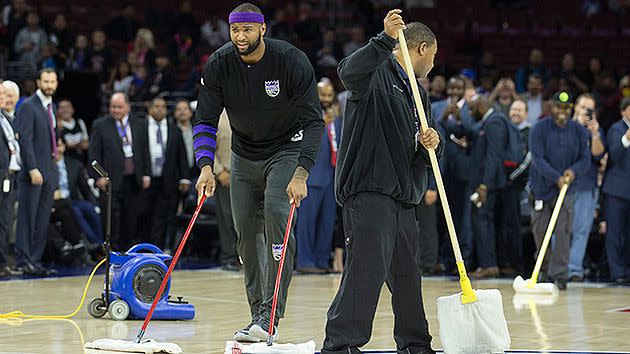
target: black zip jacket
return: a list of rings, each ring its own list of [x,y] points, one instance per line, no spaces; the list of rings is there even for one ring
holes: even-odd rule
[[[397,42],[383,32],[370,40],[368,44],[340,62],[338,69],[339,76],[349,93],[345,110],[340,147],[338,154],[335,185],[337,201],[341,206],[347,197],[360,192],[377,192],[388,195],[405,204],[418,205],[427,187],[427,170],[430,166],[429,153],[421,144],[416,143],[417,123],[412,103],[411,92],[400,73],[397,63],[392,51]],[[435,129],[435,123],[432,118],[430,102],[426,91],[418,83],[423,106],[429,125]],[[440,135],[440,143],[436,151],[438,158],[443,153],[444,141]]]

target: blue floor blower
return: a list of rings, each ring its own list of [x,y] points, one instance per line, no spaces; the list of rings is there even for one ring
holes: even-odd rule
[[[92,300],[88,307],[88,313],[95,318],[103,317],[108,311],[113,320],[137,319],[144,319],[148,313],[168,269],[165,262],[169,261],[173,258],[161,250],[155,245],[144,243],[133,246],[126,252],[114,252],[110,251],[111,223],[111,189],[107,174],[95,160],[92,165],[101,176],[108,179],[107,188],[107,212],[105,246],[107,253],[105,280],[104,290],[101,296]],[[162,296],[158,302],[152,317],[156,319],[167,320],[189,320],[194,318],[195,313],[194,306],[184,301],[179,297],[175,300],[171,300],[169,294],[171,279],[169,279]]]

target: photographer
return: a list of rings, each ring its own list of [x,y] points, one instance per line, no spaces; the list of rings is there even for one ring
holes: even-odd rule
[[[590,138],[591,163],[587,173],[577,178],[573,186],[575,190],[573,226],[572,231],[572,238],[569,261],[569,281],[583,281],[583,261],[590,231],[592,226],[594,212],[597,206],[599,194],[597,175],[600,162],[605,152],[603,131],[599,125],[595,111],[596,102],[591,94],[586,93],[579,96],[576,101],[573,119],[588,131]]]
[[[491,93],[489,97],[489,101],[493,104],[493,109],[496,111],[508,116],[511,105],[518,97],[515,87],[515,83],[509,78],[505,77],[500,79]]]

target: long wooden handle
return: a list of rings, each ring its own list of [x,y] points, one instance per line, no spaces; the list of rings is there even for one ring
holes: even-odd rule
[[[562,187],[560,191],[555,205],[553,210],[552,215],[545,234],[542,245],[541,245],[537,259],[532,275],[528,283],[528,287],[533,288],[537,281],[542,264],[552,235],[562,206],[570,183],[565,183]]]
[[[463,261],[455,229],[442,178],[437,157],[434,150],[428,149],[432,170],[434,174],[444,213],[450,238],[457,263]],[[423,132],[429,128],[428,122],[426,116],[423,106],[413,67],[403,32],[403,30],[399,30],[399,34],[398,39],[403,57],[406,72],[409,77],[414,100],[420,120],[420,125]]]
[[[467,275],[456,233],[446,193],[439,166],[437,157],[433,149],[428,149],[432,169],[436,182],[453,250],[460,278],[460,285],[462,289],[462,304],[476,302],[477,298]],[[409,77],[414,100],[420,120],[420,124],[422,132],[426,131],[429,127],[422,103],[416,78],[402,28],[399,32],[398,39],[403,58],[406,73]]]

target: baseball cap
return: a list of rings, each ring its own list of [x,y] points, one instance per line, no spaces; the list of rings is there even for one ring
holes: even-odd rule
[[[562,91],[555,93],[552,100],[554,104],[572,106],[573,104],[573,98],[570,93],[569,93],[565,91]]]

